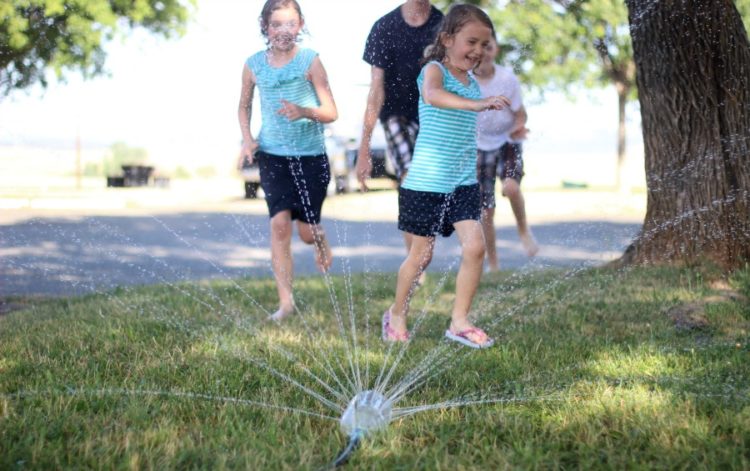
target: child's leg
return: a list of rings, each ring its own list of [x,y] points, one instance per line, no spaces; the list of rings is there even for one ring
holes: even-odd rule
[[[410,233],[403,231],[403,236],[407,253],[408,254],[410,252],[414,235]],[[417,282],[418,287],[419,286],[425,283],[426,277],[426,271],[423,270],[421,273]]]
[[[502,183],[503,187],[503,195],[509,199],[516,221],[518,233],[525,251],[529,257],[533,257],[538,252],[539,248],[528,226],[525,209],[525,202],[518,182],[512,178],[505,178]]]
[[[485,242],[486,256],[489,272],[497,271],[499,267],[496,246],[496,239],[494,223],[494,218],[495,208],[483,208],[481,217],[482,227]]]
[[[301,240],[307,244],[314,245],[315,250],[316,264],[321,272],[326,273],[332,264],[332,252],[323,227],[319,224],[310,224],[298,221],[298,230]]]
[[[481,208],[481,219],[483,232],[485,240],[486,256],[488,264],[488,271],[496,271],[498,268],[498,261],[496,247],[496,240],[494,224],[495,204],[495,196],[496,176],[501,158],[501,149],[486,151],[478,150],[477,157],[477,178],[479,185]]]
[[[455,333],[461,332],[474,327],[469,318],[469,311],[481,277],[483,261],[485,252],[485,245],[481,225],[475,220],[463,220],[454,224],[462,249],[462,259],[456,282],[456,296],[452,316],[450,330]],[[487,336],[475,332],[467,335],[472,342],[483,343],[487,340]]]
[[[278,317],[278,320],[293,312],[294,305],[292,293],[293,275],[293,262],[291,252],[291,239],[292,231],[291,214],[289,210],[279,212],[272,217],[270,222],[271,232],[271,251],[272,265],[279,298],[279,310],[274,316]]]
[[[420,276],[429,264],[431,260],[435,241],[435,237],[427,237],[412,235],[412,241],[410,249],[405,260],[401,265],[398,273],[395,302],[391,309],[391,326],[398,334],[406,332],[406,317],[408,313],[410,300],[413,293],[416,287]]]

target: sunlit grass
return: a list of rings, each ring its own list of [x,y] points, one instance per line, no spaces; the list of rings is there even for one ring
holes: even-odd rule
[[[394,275],[368,274],[334,278],[330,288],[321,277],[301,278],[295,294],[300,313],[279,326],[264,319],[276,307],[273,280],[224,280],[207,283],[120,289],[81,298],[27,302],[28,308],[0,318],[0,469],[177,469],[317,469],[330,462],[346,441],[335,422],[355,382],[369,388],[400,354],[379,342],[381,312],[393,301]],[[388,429],[368,439],[351,459],[357,469],[654,468],[701,468],[746,469],[750,466],[750,271],[744,270],[726,282],[733,296],[719,296],[711,281],[715,274],[684,269],[653,268],[630,270],[595,269],[576,271],[549,270],[526,274],[503,272],[484,277],[474,306],[480,323],[497,339],[497,346],[483,352],[441,347],[454,287],[454,276],[432,273],[414,298],[412,325],[422,318],[414,339],[395,368],[391,387],[431,355],[442,361],[396,407],[430,405],[461,397],[472,405],[429,410],[394,421]],[[684,303],[700,304],[708,326],[692,330],[677,329],[667,312]],[[350,305],[355,309],[355,327],[350,326]],[[331,297],[337,300],[341,320],[336,317]]]

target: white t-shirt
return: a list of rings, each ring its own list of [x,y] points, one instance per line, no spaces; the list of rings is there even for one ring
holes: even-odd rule
[[[509,135],[514,122],[514,115],[522,106],[522,96],[519,80],[510,68],[495,64],[495,75],[488,81],[482,81],[477,78],[481,91],[482,97],[502,95],[508,98],[511,103],[510,107],[500,110],[491,110],[478,113],[477,122],[477,147],[481,150],[486,151],[498,149],[510,139]]]

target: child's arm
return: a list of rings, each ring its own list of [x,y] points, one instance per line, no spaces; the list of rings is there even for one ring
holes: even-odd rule
[[[246,64],[243,68],[241,93],[238,110],[238,117],[242,135],[242,144],[241,159],[247,159],[251,164],[253,161],[253,154],[258,145],[251,133],[250,128],[255,81],[254,75]]]
[[[430,64],[426,66],[424,81],[422,87],[422,96],[425,102],[433,106],[440,108],[458,109],[478,112],[488,110],[497,110],[502,109],[510,105],[509,100],[503,96],[492,96],[476,100],[462,97],[447,91],[443,87],[443,74],[441,69],[436,65]]]
[[[528,116],[524,106],[522,105],[514,114],[514,123],[510,133],[510,137],[513,141],[517,141],[521,140],[526,139],[529,129],[525,127],[527,120]]]
[[[316,93],[320,102],[320,106],[316,108],[308,108],[302,107],[282,99],[282,106],[277,112],[292,121],[302,118],[306,118],[323,123],[330,123],[336,120],[338,116],[337,109],[329,84],[326,72],[319,57],[315,57],[310,67],[308,74],[308,78],[312,83]]]

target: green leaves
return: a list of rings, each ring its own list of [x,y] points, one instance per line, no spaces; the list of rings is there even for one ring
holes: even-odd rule
[[[551,87],[566,91],[571,85],[600,86],[616,81],[624,81],[630,84],[635,78],[625,73],[632,58],[627,21],[627,10],[619,0],[581,0],[562,2],[547,0],[512,0],[504,8],[492,11],[492,16],[497,25],[501,40],[513,47],[508,57],[525,83],[541,88]]]
[[[0,4],[0,94],[7,94],[14,89],[22,89],[36,83],[46,86],[46,70],[53,69],[60,80],[70,71],[78,71],[85,77],[92,77],[103,73],[106,54],[103,46],[123,27],[142,27],[165,37],[182,33],[196,0],[16,0]]]
[[[629,28],[627,7],[622,0],[506,0],[502,1],[477,0],[469,2],[478,5],[488,11],[496,27],[500,41],[509,48],[503,60],[512,65],[523,83],[541,90],[554,89],[568,92],[570,88],[583,85],[588,88],[614,84],[620,90],[624,90],[629,99],[635,99],[635,67]],[[739,11],[747,28],[750,23],[750,0],[735,0],[734,4]],[[445,10],[456,1],[443,0],[435,3]]]

